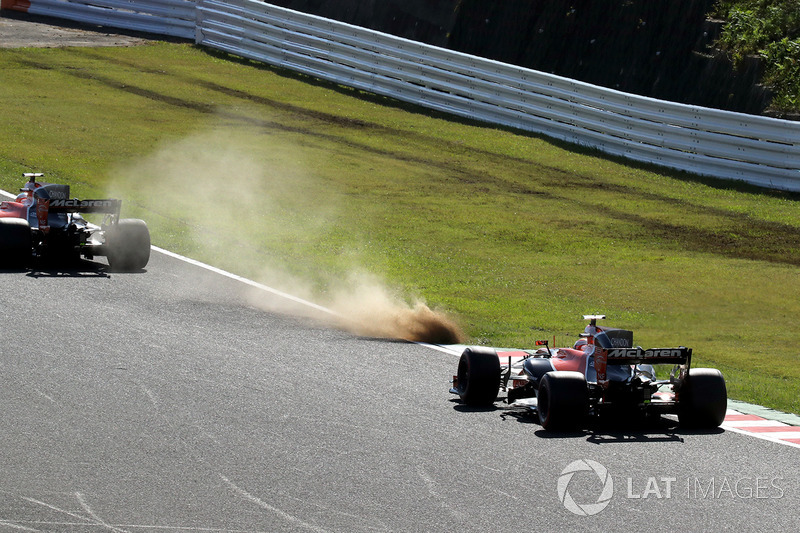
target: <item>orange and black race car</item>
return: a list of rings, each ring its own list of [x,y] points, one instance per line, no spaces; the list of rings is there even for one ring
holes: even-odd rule
[[[143,269],[150,259],[150,233],[144,221],[137,219],[120,219],[121,201],[113,199],[85,200],[70,198],[69,185],[52,184],[39,181],[41,173],[25,173],[26,183],[14,200],[0,202],[0,268],[26,267],[38,261],[65,263],[83,258],[92,259],[96,256],[105,256],[113,271],[135,271]],[[82,218],[84,213],[95,213],[103,216],[103,221],[99,227]]]
[[[585,315],[584,319],[591,321],[572,348],[550,348],[546,341],[538,341],[536,350],[501,350],[483,347],[468,347],[462,353],[450,392],[458,395],[465,404],[472,406],[491,406],[503,391],[507,404],[536,411],[541,424],[546,430],[561,429],[577,429],[586,423],[588,417],[612,413],[616,415],[644,415],[677,414],[681,426],[697,428],[715,428],[723,422],[727,407],[727,392],[724,378],[717,369],[691,368],[692,349],[684,347],[645,349],[633,346],[633,333],[627,330],[596,325],[606,315]],[[674,365],[668,379],[657,380],[654,365]]]

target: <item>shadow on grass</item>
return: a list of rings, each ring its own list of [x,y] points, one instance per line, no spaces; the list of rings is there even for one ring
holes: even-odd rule
[[[193,46],[208,56],[267,72],[367,102],[419,115],[473,127],[488,128],[542,141],[565,151],[614,163],[681,181],[697,183],[719,190],[733,191],[791,201],[800,201],[800,193],[758,187],[745,182],[703,176],[608,154],[596,148],[581,146],[533,132],[476,120],[429,109],[422,106],[335,83],[283,68],[197,45]],[[304,107],[216,83],[183,73],[173,75],[197,86],[232,97],[343,127],[384,132],[402,138],[412,138],[429,143],[443,143],[442,139],[417,131],[402,131],[368,121]],[[213,107],[179,99],[103,78],[99,73],[69,73],[74,75],[103,80],[113,88],[123,90],[161,102],[206,113],[217,110]],[[598,181],[595,176],[574,174],[565,184],[561,169],[551,167],[559,176],[555,189],[562,188],[599,189],[636,195],[634,188]],[[252,122],[268,128],[296,131],[308,135],[314,135],[352,144],[357,148],[372,152],[380,150],[308,129],[288,127],[277,122],[266,121],[240,116],[235,118]],[[542,165],[530,158],[497,153],[473,147],[470,151],[476,155],[524,164]],[[73,49],[70,53],[118,64],[131,68],[142,68],[134,62],[102,56],[90,49]],[[648,198],[674,202],[671,198],[651,193],[644,193]],[[738,215],[735,211],[717,211],[718,215]],[[435,162],[420,156],[419,161],[436,166]],[[388,150],[384,155],[390,157],[397,155]],[[707,211],[707,206],[690,206]]]

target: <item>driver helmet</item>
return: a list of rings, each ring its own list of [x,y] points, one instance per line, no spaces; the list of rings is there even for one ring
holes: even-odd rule
[[[583,347],[587,345],[587,340],[584,338],[582,338],[577,340],[574,344],[573,349],[577,350],[581,350]]]
[[[21,192],[16,197],[15,201],[21,203],[25,205],[30,205],[33,203],[32,190],[30,189],[21,189]]]

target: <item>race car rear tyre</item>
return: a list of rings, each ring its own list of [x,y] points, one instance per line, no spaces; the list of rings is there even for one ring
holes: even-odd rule
[[[727,409],[727,391],[724,378],[720,370],[707,368],[691,368],[679,392],[678,418],[681,426],[699,429],[712,429],[722,425]]]
[[[27,221],[19,218],[4,218],[0,220],[0,268],[18,268],[26,266],[31,260],[32,251],[31,230]]]
[[[460,358],[458,366],[456,390],[463,402],[470,406],[491,406],[497,398],[499,392],[501,371],[498,356],[494,349],[479,347],[465,348]]]
[[[579,372],[567,371],[553,371],[545,374],[540,381],[537,397],[537,409],[540,423],[545,430],[573,430],[578,428],[584,420],[588,410],[589,399],[587,383],[584,375]]]
[[[118,223],[113,225],[106,231],[107,259],[112,270],[126,272],[138,271],[144,268],[149,261],[151,244],[149,231],[145,222],[138,219],[121,219]]]

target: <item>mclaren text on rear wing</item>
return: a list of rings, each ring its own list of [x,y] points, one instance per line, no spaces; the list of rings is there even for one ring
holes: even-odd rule
[[[644,349],[640,347],[634,348],[612,348],[607,350],[607,358],[608,364],[636,364],[640,363],[659,364],[685,364],[690,360],[692,352],[690,348],[683,347],[673,348],[662,348]]]
[[[121,200],[111,199],[85,200],[73,199],[51,199],[49,206],[50,212],[65,212],[94,213],[119,214],[121,207]]]

